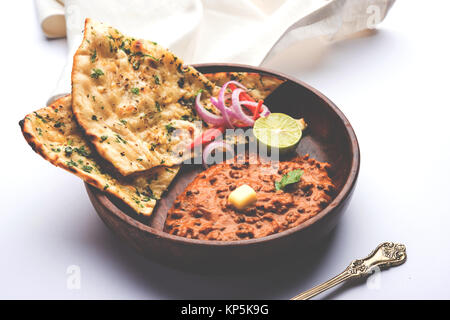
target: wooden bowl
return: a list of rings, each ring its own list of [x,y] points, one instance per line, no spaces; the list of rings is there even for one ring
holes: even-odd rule
[[[90,199],[99,216],[110,229],[121,238],[144,255],[157,261],[171,264],[183,268],[187,267],[212,269],[218,266],[226,267],[237,266],[241,267],[245,264],[253,265],[262,261],[282,256],[289,256],[288,251],[297,250],[300,244],[307,247],[316,243],[333,229],[348,206],[358,175],[360,163],[359,147],[356,136],[349,122],[341,111],[327,98],[315,89],[298,80],[279,73],[262,68],[235,64],[201,64],[193,66],[203,73],[231,71],[261,73],[278,77],[287,81],[264,102],[269,106],[272,112],[284,112],[295,118],[303,117],[309,125],[308,131],[302,139],[297,150],[300,155],[308,154],[317,160],[331,163],[330,175],[337,188],[337,194],[330,204],[317,215],[298,226],[266,237],[248,240],[232,241],[210,241],[189,239],[162,232],[166,215],[174,200],[201,169],[194,166],[185,165],[173,182],[164,198],[160,200],[158,205],[150,220],[139,217],[124,205],[101,191],[87,184],[86,188]]]

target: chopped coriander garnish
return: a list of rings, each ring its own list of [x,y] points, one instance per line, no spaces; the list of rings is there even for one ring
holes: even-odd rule
[[[34,115],[44,123],[45,123],[48,121],[45,119],[40,115],[36,112],[34,112]]]
[[[101,69],[94,68],[93,70],[92,68],[91,78],[93,78],[97,79],[101,76],[105,74],[104,73]]]
[[[123,50],[127,55],[130,54],[131,50],[130,52],[130,49],[125,47],[127,42],[128,45],[129,39],[126,39],[120,44],[119,49]]]
[[[131,91],[133,94],[139,95],[140,91],[139,88],[132,88]]]
[[[165,126],[165,127],[168,132],[168,134],[170,134],[177,129],[170,123],[166,125]]]
[[[284,189],[287,185],[293,184],[299,182],[304,172],[300,169],[296,169],[298,170],[293,170],[282,176],[281,180],[275,182],[275,188],[276,190],[280,190]]]
[[[72,147],[68,146],[69,147],[66,147],[64,151],[65,151],[65,155],[69,157],[71,156],[73,151]]]
[[[192,116],[188,115],[184,115],[180,117],[182,118],[181,119],[186,121],[190,121],[191,122],[195,120]]]
[[[90,57],[91,63],[94,63],[97,57],[97,52],[95,48],[93,52]]]
[[[92,166],[84,165],[82,168],[82,170],[86,172],[91,173],[91,172],[93,169],[93,167]]]
[[[85,150],[85,146],[82,146],[78,148],[74,148],[75,153],[76,152],[80,155],[86,157],[90,157],[90,155],[86,149]]]
[[[155,84],[158,85],[160,84],[160,80],[158,76],[159,75],[153,75],[154,81],[155,79]]]
[[[132,199],[133,199],[135,203],[139,205],[140,204],[140,200],[133,196]]]
[[[64,125],[63,124],[63,123],[59,121],[57,121],[54,125],[55,128],[59,128]]]
[[[124,125],[128,124],[127,123],[127,121],[123,119],[120,119],[120,122]]]
[[[149,57],[154,60],[154,61],[159,62],[159,59],[154,57],[155,56],[153,56],[149,54],[143,54],[144,55],[142,56]]]
[[[127,144],[127,141],[122,138],[119,134],[116,134],[116,142],[120,143],[121,141],[123,144]]]
[[[78,164],[72,160],[68,161],[65,163],[70,167],[78,167]]]
[[[106,136],[101,136],[100,139],[101,139],[100,142],[103,142],[109,138]]]
[[[158,112],[162,111],[161,110],[160,104],[157,102],[155,102],[155,106]]]
[[[210,108],[206,107],[204,108],[211,113],[215,114],[214,113],[214,111]]]

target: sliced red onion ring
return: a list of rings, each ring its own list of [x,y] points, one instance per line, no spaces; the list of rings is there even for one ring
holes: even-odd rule
[[[213,105],[217,107],[218,107],[219,102],[218,102],[217,98],[211,97],[210,100]]]
[[[222,114],[223,120],[224,118],[224,123],[227,128],[234,128],[234,126],[232,123],[232,118],[234,118],[234,112],[229,108],[224,105],[226,104],[220,103],[220,99],[215,105],[219,110]],[[211,98],[211,101],[213,101],[213,98]]]
[[[237,81],[229,81],[223,85],[219,92],[218,98],[211,97],[210,100],[213,105],[221,112],[221,116],[213,114],[204,108],[200,101],[201,93],[198,94],[196,98],[196,110],[203,120],[210,124],[218,126],[224,126],[228,128],[235,128],[235,126],[251,126],[255,123],[253,117],[246,114],[242,108],[244,105],[257,107],[259,102],[251,101],[240,101],[239,97],[241,93],[248,89]],[[262,105],[261,108],[260,116],[265,117],[270,114],[270,112],[266,105]],[[241,89],[232,90],[232,93],[226,92],[227,87],[231,84],[233,84]],[[231,98],[231,107],[226,106],[226,101]]]
[[[224,120],[223,116],[219,116],[212,113],[205,109],[202,104],[200,100],[201,96],[201,92],[197,95],[196,99],[195,104],[196,111],[201,118],[206,122],[209,124],[220,126],[224,124]]]
[[[232,121],[231,121],[233,117],[230,113],[230,111],[224,111],[227,110],[232,110],[226,106],[225,101],[225,95],[227,87],[231,84],[233,84],[243,89],[247,90],[245,86],[244,86],[240,83],[236,81],[227,81],[222,87],[219,92],[218,99],[218,105],[216,106],[223,114],[227,127],[232,128],[234,128]]]
[[[245,113],[242,108],[241,103],[239,100],[239,95],[245,90],[239,89],[235,89],[232,94],[232,105],[231,107],[234,112],[236,116],[236,120],[237,120],[245,125],[249,126],[253,126],[254,122],[253,118]]]
[[[209,143],[205,148],[203,152],[203,164],[205,167],[209,166],[207,162],[208,158],[214,150],[221,149],[225,151],[227,151],[234,155],[234,148],[229,144],[223,141],[215,141],[210,143]]]

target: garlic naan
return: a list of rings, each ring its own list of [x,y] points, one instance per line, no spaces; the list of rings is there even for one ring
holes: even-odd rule
[[[51,106],[43,108],[26,116],[20,123],[24,137],[33,149],[45,159],[55,165],[75,174],[86,182],[97,188],[117,197],[137,212],[144,215],[151,215],[157,201],[163,194],[179,171],[179,166],[169,168],[161,166],[152,169],[147,172],[127,177],[120,176],[109,163],[105,162],[92,148],[75,121],[71,106],[71,96],[69,95],[55,101]],[[111,143],[105,139],[102,143],[106,144]]]
[[[214,88],[214,84],[192,67],[182,65],[183,61],[167,50],[152,41],[138,40],[124,35],[115,29],[102,23],[86,19],[83,42],[74,56],[72,79],[73,112],[79,124],[100,155],[112,164],[123,176],[146,170],[163,164],[171,166],[182,162],[186,156],[177,146],[181,142],[188,143],[201,134],[202,128],[194,125],[192,121],[197,118],[193,110],[196,95],[202,91],[202,100],[205,106],[211,106],[209,99]],[[190,134],[180,136],[173,134],[176,129]]]

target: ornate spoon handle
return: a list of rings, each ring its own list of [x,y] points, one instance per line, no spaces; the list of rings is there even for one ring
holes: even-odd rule
[[[402,264],[406,261],[406,247],[402,244],[396,244],[392,242],[386,242],[377,246],[377,247],[370,255],[363,259],[359,259],[352,261],[350,265],[341,273],[335,277],[290,299],[293,300],[306,300],[331,288],[342,282],[352,278],[357,278],[369,275],[374,267],[383,268],[388,268],[392,266],[396,266]]]

